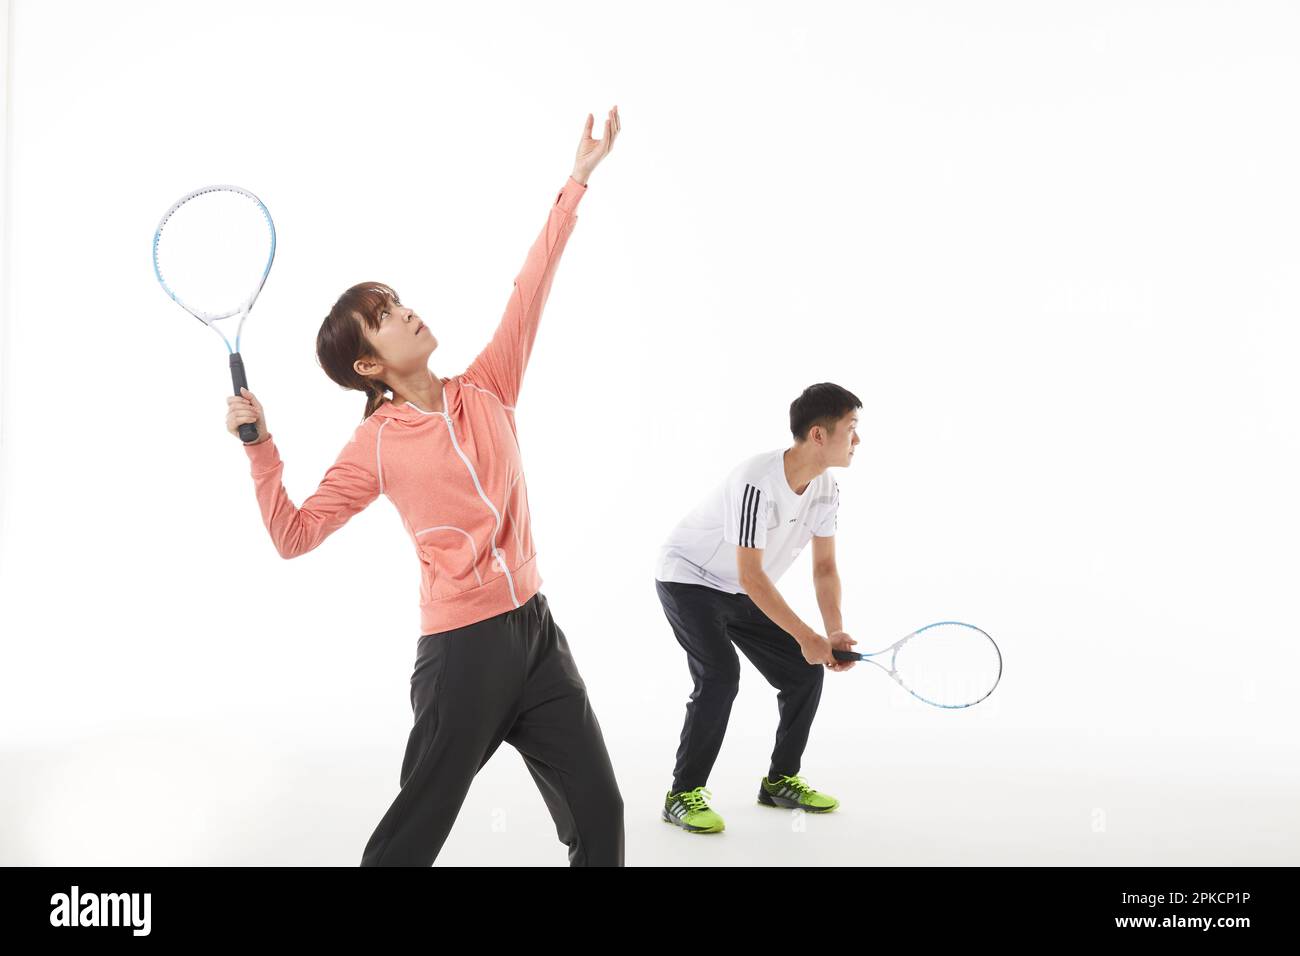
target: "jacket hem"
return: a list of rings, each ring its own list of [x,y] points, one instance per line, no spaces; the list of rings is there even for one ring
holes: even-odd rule
[[[504,574],[473,588],[420,605],[420,632],[422,636],[452,630],[472,624],[514,609],[526,603],[540,590],[542,582],[539,572],[536,554],[518,567],[510,569],[510,577],[513,581],[516,604],[511,594],[510,582]]]

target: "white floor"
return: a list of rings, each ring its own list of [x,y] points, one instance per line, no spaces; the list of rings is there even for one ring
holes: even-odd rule
[[[978,732],[964,743],[964,758],[934,761],[916,731],[886,735],[858,750],[827,745],[843,731],[822,729],[802,771],[812,784],[841,798],[841,809],[821,816],[759,807],[754,798],[767,744],[762,734],[732,729],[709,785],[728,830],[718,835],[689,835],[658,819],[676,739],[626,736],[607,726],[606,734],[625,800],[627,865],[1294,865],[1300,861],[1299,782],[1294,765],[1272,765],[1268,755],[1225,741],[1102,741],[1088,734],[1055,731],[1036,735]],[[0,863],[7,865],[355,865],[372,828],[395,793],[404,738],[400,734],[381,749],[352,740],[346,730],[235,736],[214,724],[121,724],[103,725],[93,734],[24,750],[5,747],[0,778]],[[568,865],[544,805],[516,752],[505,744],[475,781],[438,865]],[[769,704],[756,687],[732,717],[759,724]]]

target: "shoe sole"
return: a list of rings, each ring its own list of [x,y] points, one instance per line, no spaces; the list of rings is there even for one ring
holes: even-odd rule
[[[695,827],[684,823],[671,816],[666,809],[662,811],[661,818],[664,822],[669,823],[680,828],[689,833],[709,834],[723,832],[725,829],[725,823],[716,827]]]
[[[838,808],[838,802],[830,807],[814,807],[801,804],[789,798],[769,794],[761,790],[756,801],[757,805],[784,809],[800,809],[810,813],[823,813],[830,812]]]

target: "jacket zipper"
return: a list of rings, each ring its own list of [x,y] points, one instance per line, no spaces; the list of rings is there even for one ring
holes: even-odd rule
[[[443,418],[455,450],[467,468],[481,499],[493,513],[496,524],[496,528],[490,543],[490,547],[500,567],[506,576],[511,597],[516,608],[520,606],[508,566],[495,542],[500,533],[502,524],[500,514],[484,492],[478,477],[471,463],[460,447],[455,435],[450,416],[444,412],[424,413],[427,414],[438,414]],[[422,410],[408,402],[418,411]]]

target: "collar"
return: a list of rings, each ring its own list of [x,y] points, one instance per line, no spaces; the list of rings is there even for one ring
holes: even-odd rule
[[[398,403],[388,399],[372,413],[372,417],[392,418],[400,421],[413,423],[422,421],[443,414],[440,412],[422,409],[410,401]],[[453,383],[453,379],[442,379],[443,389],[443,405],[445,410],[449,402],[449,388]]]

